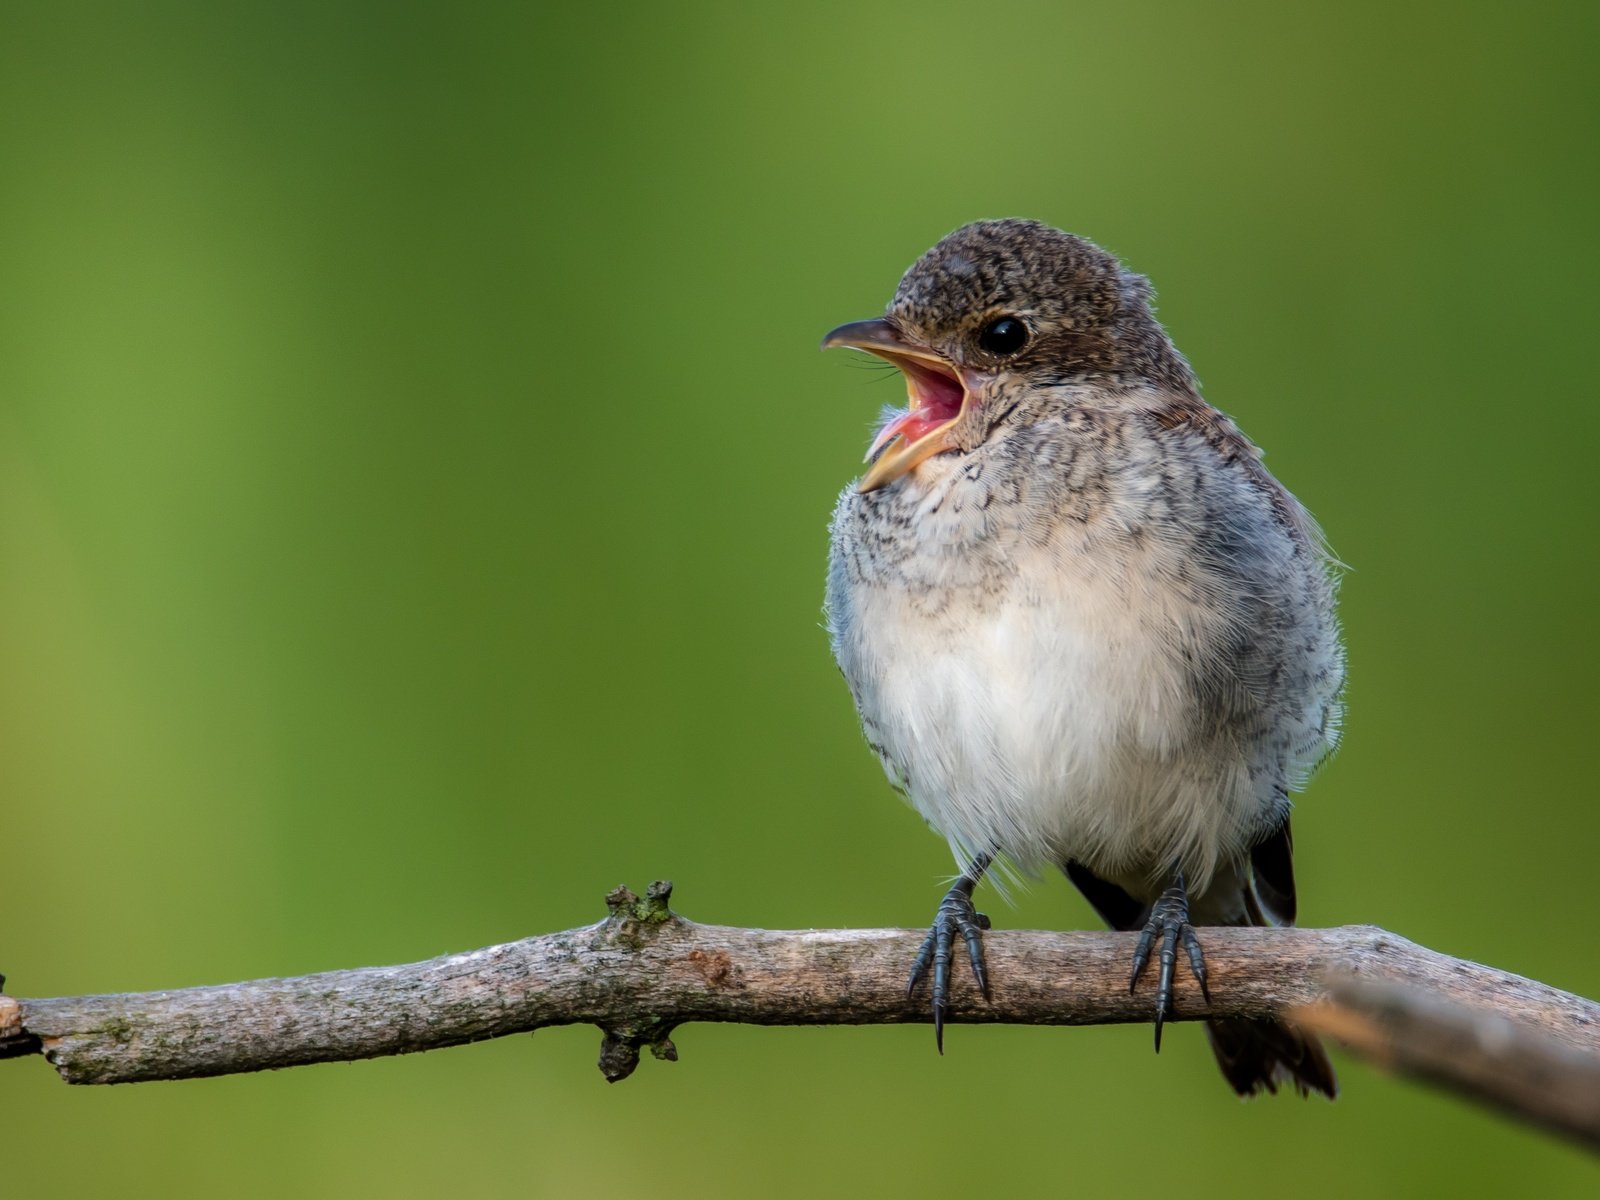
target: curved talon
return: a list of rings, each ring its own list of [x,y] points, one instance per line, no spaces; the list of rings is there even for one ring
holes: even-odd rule
[[[1135,990],[1139,979],[1148,962],[1157,934],[1161,935],[1154,1029],[1155,1050],[1160,1051],[1164,1021],[1171,1012],[1178,945],[1181,941],[1194,976],[1207,1003],[1210,1001],[1204,956],[1194,927],[1190,924],[1186,889],[1181,870],[1175,870],[1172,884],[1153,905],[1136,946],[1129,986],[1130,994]]]
[[[952,952],[955,935],[959,932],[966,944],[968,959],[979,989],[987,1001],[991,995],[982,942],[982,932],[992,927],[988,917],[976,911],[970,896],[989,861],[985,858],[979,860],[953,885],[940,904],[932,925],[914,960],[907,986],[907,995],[912,994],[932,965],[932,1012],[937,1048],[942,1055],[944,1021],[948,1011]]]

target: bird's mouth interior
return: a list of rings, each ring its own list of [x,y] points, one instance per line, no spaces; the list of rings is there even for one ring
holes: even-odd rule
[[[893,363],[906,376],[909,408],[905,413],[887,423],[880,431],[868,450],[867,459],[872,461],[898,436],[903,447],[909,448],[960,416],[967,391],[953,370],[942,363],[923,358],[879,350],[880,356]]]
[[[975,400],[972,389],[952,362],[933,350],[907,341],[896,327],[884,317],[840,326],[824,337],[822,347],[846,347],[871,353],[895,365],[907,379],[908,409],[894,416],[879,431],[866,454],[870,465],[857,487],[860,492],[871,492],[903,476],[930,457],[956,448],[947,434]]]

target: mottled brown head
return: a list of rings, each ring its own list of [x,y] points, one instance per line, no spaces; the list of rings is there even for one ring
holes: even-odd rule
[[[929,250],[907,271],[885,315],[907,340],[934,349],[955,363],[1027,375],[1039,384],[1103,381],[1191,390],[1193,375],[1151,313],[1152,289],[1145,277],[1123,269],[1114,257],[1087,240],[1028,219],[978,221],[954,231]],[[994,327],[1008,317],[1021,324],[1022,330]]]
[[[860,348],[893,362],[908,378],[909,409],[883,427],[867,455],[873,464],[859,486],[866,492],[893,481],[937,453],[972,450],[1004,422],[1036,420],[1057,389],[1087,382],[1115,388],[1156,388],[1183,398],[1196,395],[1192,373],[1150,311],[1151,289],[1146,278],[1123,269],[1114,257],[1087,241],[1032,220],[1008,219],[975,222],[953,232],[924,254],[905,274],[884,318],[843,326],[829,334],[823,345]]]

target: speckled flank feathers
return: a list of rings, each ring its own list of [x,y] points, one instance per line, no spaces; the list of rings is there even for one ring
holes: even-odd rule
[[[951,844],[963,868],[978,855],[1001,854],[1024,871],[1075,863],[1148,911],[1176,867],[1185,877],[1195,925],[1266,921],[1252,879],[1251,850],[1287,833],[1289,793],[1336,744],[1344,670],[1328,559],[1313,523],[1229,418],[1201,399],[1192,371],[1152,315],[1150,285],[1090,242],[1030,221],[984,221],[951,233],[908,271],[886,313],[902,340],[946,359],[974,391],[973,402],[948,432],[950,448],[875,491],[845,490],[834,514],[826,606],[835,654],[889,779]],[[1325,1058],[1297,1073],[1293,1054],[1315,1051],[1276,1026],[1268,1040],[1221,1030],[1241,1092],[1272,1086],[1280,1078],[1332,1093]],[[980,331],[1002,315],[1024,321],[1029,340],[1014,356],[986,353]]]

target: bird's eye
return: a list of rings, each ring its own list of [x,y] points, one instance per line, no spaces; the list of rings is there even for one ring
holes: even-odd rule
[[[1021,320],[1008,316],[1002,316],[988,323],[980,333],[978,341],[983,350],[998,357],[1007,357],[1020,351],[1028,340],[1028,330]]]

